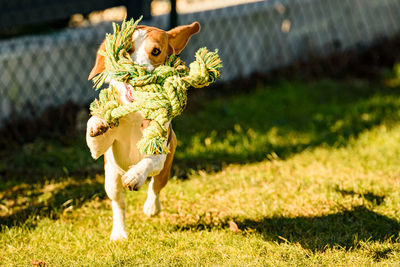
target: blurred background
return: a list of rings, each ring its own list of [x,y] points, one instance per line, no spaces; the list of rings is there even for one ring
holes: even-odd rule
[[[12,1],[0,0],[0,128],[3,133],[19,140],[67,125],[84,128],[83,113],[78,113],[97,95],[87,77],[93,65],[96,50],[107,32],[111,32],[111,21],[120,21],[125,18],[138,18],[143,14],[145,19],[142,23],[165,29],[181,24],[187,24],[197,20],[202,24],[202,31],[192,39],[182,56],[189,63],[199,47],[206,46],[211,49],[219,48],[224,64],[220,85],[237,85],[238,80],[252,82],[259,78],[268,76],[274,71],[304,63],[315,72],[330,74],[353,72],[369,77],[376,75],[380,64],[391,69],[398,58],[398,47],[390,47],[400,30],[400,0],[371,1],[367,0],[278,0],[178,0],[174,1],[158,0],[126,0],[116,1],[82,0],[78,1],[24,0]],[[310,68],[296,68],[301,72],[306,73]],[[382,50],[370,48],[380,44]],[[330,58],[325,63],[319,60]]]

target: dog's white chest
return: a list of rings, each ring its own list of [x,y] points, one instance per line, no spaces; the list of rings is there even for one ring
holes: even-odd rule
[[[120,122],[118,126],[118,133],[114,142],[112,146],[107,153],[107,160],[109,159],[109,155],[112,154],[112,158],[118,166],[125,171],[131,166],[138,163],[143,157],[140,153],[138,149],[136,144],[142,137],[141,124],[144,119],[140,112],[136,112],[128,115],[120,119]],[[112,153],[109,153],[110,149]]]

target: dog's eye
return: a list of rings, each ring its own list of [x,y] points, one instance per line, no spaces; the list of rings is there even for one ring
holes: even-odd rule
[[[157,48],[154,48],[151,53],[153,56],[158,56],[161,52],[161,50]]]

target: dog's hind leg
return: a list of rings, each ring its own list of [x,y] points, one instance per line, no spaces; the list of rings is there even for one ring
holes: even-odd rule
[[[169,147],[170,153],[168,153],[163,168],[159,174],[152,177],[152,179],[149,185],[148,193],[146,202],[145,202],[143,210],[146,215],[150,217],[158,214],[161,210],[161,206],[159,196],[161,189],[167,184],[171,169],[174,155],[177,143],[177,140],[175,134],[171,129],[169,141]]]
[[[120,240],[127,239],[127,235],[125,229],[125,204],[122,187],[121,178],[121,174],[115,168],[111,163],[107,162],[107,155],[109,152],[107,151],[104,158],[105,162],[105,190],[108,196],[112,200],[113,223],[112,232],[110,238],[111,241],[115,241]],[[112,154],[111,150],[108,151]]]

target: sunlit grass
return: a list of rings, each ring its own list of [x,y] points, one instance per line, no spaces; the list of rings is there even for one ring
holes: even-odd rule
[[[338,82],[328,80],[315,82],[285,82],[258,88],[250,93],[204,102],[197,112],[187,113],[175,121],[174,126],[179,142],[174,171],[175,176],[162,193],[163,212],[157,217],[149,219],[141,212],[147,189],[126,193],[128,242],[110,243],[111,209],[103,189],[102,163],[90,159],[83,137],[46,140],[38,139],[30,144],[1,152],[0,213],[0,265],[29,265],[34,258],[56,266],[158,265],[222,265],[226,266],[261,265],[335,265],[344,266],[396,265],[400,260],[399,238],[400,224],[400,100],[398,92],[360,81]],[[230,230],[229,221],[234,221],[240,230]]]

